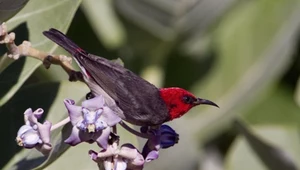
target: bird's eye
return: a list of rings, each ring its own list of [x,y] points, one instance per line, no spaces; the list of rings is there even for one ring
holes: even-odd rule
[[[190,96],[183,96],[183,99],[184,103],[188,104],[192,104],[194,102],[194,98]]]

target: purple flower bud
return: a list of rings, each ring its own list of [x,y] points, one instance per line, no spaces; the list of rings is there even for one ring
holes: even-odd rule
[[[146,127],[142,127],[141,130],[142,133],[148,133],[153,135],[153,137],[149,139],[148,140],[145,145],[143,149],[142,154],[144,157],[146,162],[149,162],[158,158],[159,156],[159,149],[161,148],[165,149],[170,147],[178,143],[179,137],[179,136],[170,126],[166,125],[162,125],[159,129],[147,129]]]
[[[160,129],[161,136],[160,138],[160,142],[161,148],[165,149],[170,147],[173,146],[178,143],[179,139],[179,135],[175,132],[176,131],[169,126],[167,125],[162,125]]]
[[[39,119],[43,113],[43,109],[38,109],[34,112],[33,113],[31,107],[24,112],[24,116],[25,124],[19,130],[17,134],[16,141],[18,145],[28,149],[34,148],[34,147],[44,154],[46,155],[50,152],[52,148],[50,142],[50,131],[52,124],[46,120],[43,124],[39,123],[37,119]]]
[[[81,106],[76,106],[74,101],[69,99],[65,100],[64,102],[69,114],[70,120],[73,126],[72,132],[70,136],[64,141],[73,146],[74,146],[82,142],[92,143],[96,141],[99,146],[103,148],[107,148],[107,144],[108,138],[110,134],[110,127],[116,125],[121,119],[109,108],[105,105],[103,96],[97,96],[97,97],[84,101]]]
[[[42,143],[41,139],[40,138],[39,133],[30,126],[26,125],[24,125],[19,129],[18,134],[16,138],[16,141],[18,145],[28,149],[34,148],[36,145]]]

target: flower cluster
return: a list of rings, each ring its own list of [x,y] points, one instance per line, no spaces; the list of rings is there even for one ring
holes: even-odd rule
[[[129,143],[119,146],[119,137],[111,130],[119,123],[124,123],[105,103],[103,96],[98,96],[84,101],[81,106],[76,106],[74,100],[68,99],[64,100],[64,103],[68,111],[69,117],[68,121],[72,124],[72,131],[68,138],[64,142],[72,146],[75,146],[82,142],[95,143],[101,148],[99,152],[91,150],[89,152],[91,159],[101,165],[102,169],[108,170],[113,169],[117,170],[134,169],[143,169],[145,163],[157,159],[159,155],[159,149],[169,148],[178,142],[179,138],[178,134],[168,125],[162,125],[158,127],[141,127],[140,134],[149,137],[141,152],[136,147]],[[54,127],[61,126],[65,124],[60,122],[53,126],[49,121],[45,121],[42,125],[38,120],[44,112],[41,108],[33,112],[31,109],[27,109],[24,114],[25,124],[19,130],[16,139],[18,145],[28,149],[35,148],[45,155],[50,154],[52,147],[50,141],[50,135]]]

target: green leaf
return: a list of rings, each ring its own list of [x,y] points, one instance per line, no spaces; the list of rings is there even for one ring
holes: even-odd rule
[[[244,1],[230,12],[219,25],[215,33],[214,45],[218,53],[213,70],[202,80],[194,85],[194,89],[196,95],[213,100],[220,106],[220,109],[211,108],[203,112],[204,107],[200,107],[193,109],[189,115],[194,115],[189,118],[185,117],[181,124],[190,124],[192,129],[199,132],[201,138],[207,138],[217,134],[216,132],[221,130],[232,121],[236,114],[241,113],[237,110],[245,106],[255,99],[257,95],[279,79],[290,64],[292,60],[292,54],[294,47],[300,24],[299,16],[300,14],[300,2],[296,0],[286,1],[280,1],[265,0],[261,1]],[[195,113],[203,111],[201,114]]]
[[[29,0],[1,0],[0,4],[0,24],[10,18],[22,9],[26,4]]]
[[[65,33],[81,1],[79,0],[59,0],[47,1],[31,0],[16,16],[10,19],[7,23],[8,28],[14,28],[13,30],[16,34],[16,41],[18,44],[25,40],[29,40],[32,44],[32,46],[36,48],[47,52],[54,53],[57,46],[53,43],[46,39],[42,34],[43,31],[48,29],[52,27],[57,28]],[[26,59],[22,58],[9,65],[1,74],[0,79],[1,88],[0,93],[0,106],[6,103],[15,93],[27,79],[42,63],[38,60],[26,57]]]
[[[66,124],[62,133],[60,129],[54,131],[51,135],[51,142],[53,146],[53,149],[48,158],[43,156],[39,152],[34,149],[30,150],[23,150],[16,154],[14,154],[22,148],[17,146],[14,140],[18,130],[24,123],[23,120],[23,113],[29,106],[34,110],[38,108],[43,108],[45,112],[43,113],[47,115],[45,119],[48,120],[54,124],[67,117],[68,115],[65,107],[63,103],[63,99],[70,98],[79,101],[83,99],[89,90],[85,84],[78,82],[77,83],[64,81],[66,82],[57,83],[53,82],[34,85],[24,88],[17,92],[15,96],[0,109],[0,113],[6,113],[6,117],[2,118],[8,122],[2,126],[11,127],[9,132],[3,127],[3,132],[1,132],[4,136],[11,136],[11,138],[2,141],[1,145],[3,152],[7,153],[5,158],[2,153],[2,161],[7,161],[10,157],[14,156],[4,168],[11,170],[20,168],[25,169],[32,169],[43,163],[45,166],[51,163],[59,157],[69,146],[63,142],[71,127]],[[9,133],[9,135],[4,134]]]
[[[231,148],[228,155],[226,163],[226,170],[241,170],[239,169],[248,170],[265,170],[269,169],[276,170],[296,170],[299,165],[300,153],[300,143],[299,132],[296,126],[257,126],[253,127],[255,133],[251,132],[242,122],[236,121],[235,124],[237,128],[240,132],[243,137],[239,137],[234,143]]]
[[[294,93],[290,87],[283,84],[280,84],[275,87],[269,90],[268,94],[259,98],[253,106],[249,108],[245,111],[245,115],[242,116],[248,123],[252,124],[270,124],[285,125],[296,124],[300,125],[300,120],[299,107],[295,101],[293,97]]]
[[[114,49],[124,44],[126,37],[126,35],[124,29],[116,15],[114,9],[112,0],[85,0],[84,2],[83,0],[82,8],[87,17],[91,25],[99,40],[109,49]]]
[[[186,45],[182,48],[181,44],[185,42],[188,38],[194,37],[197,33],[202,35],[211,25],[217,21],[218,17],[225,13],[225,11],[237,0],[223,0],[222,2],[214,0],[199,0],[186,2],[182,1],[154,0],[155,1],[139,0],[127,0],[126,2],[121,0],[116,0],[114,3],[116,10],[121,16],[127,35],[127,41],[123,48],[120,51],[127,64],[129,60],[135,60],[135,69],[140,69],[146,66],[160,67],[158,72],[166,68],[166,60],[172,60],[171,56],[176,56],[181,50],[190,45]],[[161,78],[164,78],[165,73],[161,73]],[[181,70],[174,66],[176,71]],[[183,64],[179,58],[180,65]],[[194,67],[199,68],[197,65]]]
[[[296,102],[298,105],[299,108],[300,104],[300,78],[299,78],[297,83],[296,92],[294,97]]]
[[[176,38],[181,34],[186,33],[196,32],[200,34],[205,30],[221,16],[236,0],[225,0],[221,1],[209,0],[199,0],[184,2],[186,1],[151,0],[153,1],[139,0],[130,0],[124,1],[120,0],[116,0],[115,2],[118,12],[130,22],[134,23],[135,26],[139,26],[144,30],[150,33],[156,37],[163,40],[168,41],[174,40]]]

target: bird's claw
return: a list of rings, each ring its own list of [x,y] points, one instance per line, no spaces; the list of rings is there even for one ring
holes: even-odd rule
[[[88,100],[94,98],[96,96],[91,92],[90,92],[86,94],[86,100]]]
[[[82,81],[83,81],[83,76],[81,72],[72,70],[72,71],[69,76],[69,81],[74,81],[72,82],[77,81],[79,81],[77,80]]]
[[[49,69],[51,65],[51,60],[52,56],[50,55],[49,55],[46,57],[45,58],[43,61],[43,65],[44,65],[46,69]]]

